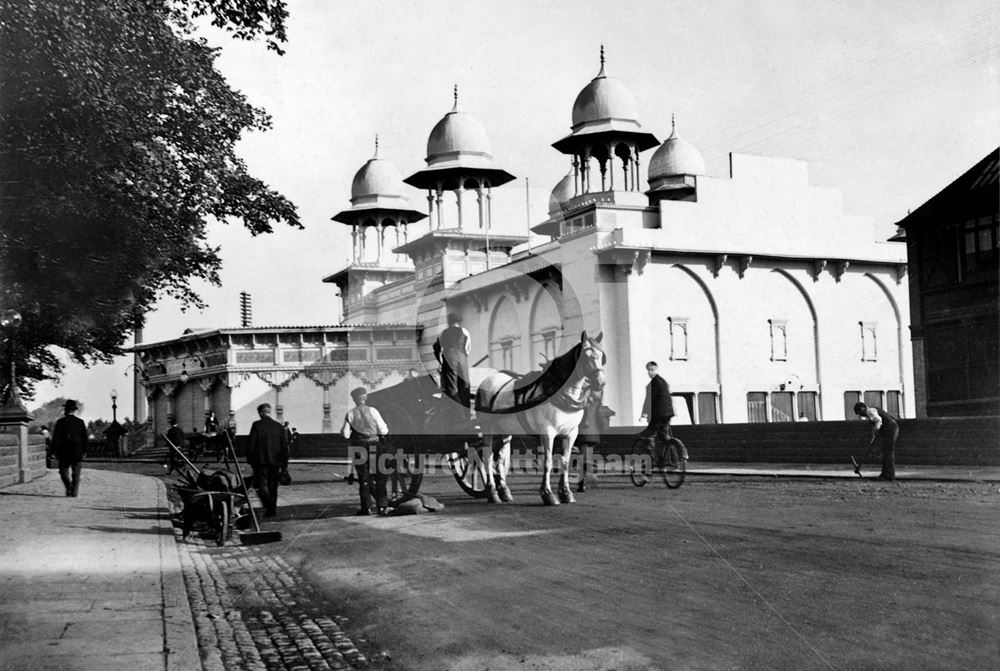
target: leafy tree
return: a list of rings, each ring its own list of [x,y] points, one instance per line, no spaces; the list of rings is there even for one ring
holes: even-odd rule
[[[23,325],[17,330],[15,359],[24,392],[30,396],[34,380],[57,376],[62,369],[51,347],[63,347],[85,365],[120,355],[128,333],[143,324],[144,314],[160,296],[174,296],[190,307],[203,305],[191,284],[197,279],[219,284],[220,250],[206,243],[206,227],[213,220],[241,222],[254,235],[271,232],[275,222],[301,227],[294,204],[251,175],[234,149],[243,132],[267,130],[270,118],[229,86],[213,64],[218,52],[193,34],[193,26],[203,16],[242,39],[264,38],[275,51],[285,39],[283,0],[0,0],[0,271],[0,309],[15,308],[23,315]]]
[[[58,397],[47,402],[30,412],[34,419],[29,425],[29,431],[38,432],[44,427],[51,428],[59,418],[64,417],[64,404],[67,399],[64,397]]]

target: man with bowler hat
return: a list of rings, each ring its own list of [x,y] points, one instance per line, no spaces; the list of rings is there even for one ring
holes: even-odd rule
[[[367,405],[367,391],[362,386],[350,391],[356,406],[347,412],[342,429],[342,435],[349,440],[352,447],[352,457],[359,482],[359,489],[361,504],[357,515],[370,515],[372,511],[372,492],[373,486],[371,474],[375,472],[375,492],[379,514],[385,514],[388,510],[388,503],[386,487],[387,474],[379,471],[378,464],[380,438],[388,434],[388,427],[377,409]]]
[[[260,418],[252,424],[249,435],[246,449],[247,461],[251,464],[259,497],[265,509],[264,517],[273,517],[276,513],[280,470],[288,462],[289,450],[287,435],[282,425],[271,417],[271,404],[262,402],[257,409]]]
[[[66,497],[78,497],[81,469],[88,445],[88,435],[86,425],[83,420],[73,414],[78,410],[77,402],[71,399],[64,402],[64,416],[57,421],[54,428],[52,438],[52,449],[58,460],[59,466],[59,472],[65,488]]]

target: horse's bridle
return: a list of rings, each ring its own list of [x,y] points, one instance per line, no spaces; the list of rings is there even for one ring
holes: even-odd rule
[[[603,366],[606,362],[606,354],[598,347],[588,340],[581,353],[581,358],[585,360],[585,375],[590,389],[602,389],[605,383],[600,381],[599,375],[603,370]],[[589,354],[596,351],[601,353],[601,363],[597,364],[594,357]]]

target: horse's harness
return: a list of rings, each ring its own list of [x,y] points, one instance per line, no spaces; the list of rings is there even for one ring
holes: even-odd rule
[[[585,409],[589,403],[592,390],[601,386],[596,377],[602,368],[597,367],[585,373],[586,383],[583,393],[579,399],[572,398],[565,388],[565,384],[561,385],[559,390],[550,395],[541,394],[535,398],[527,399],[530,394],[537,391],[544,378],[544,374],[538,376],[523,387],[515,390],[513,407],[502,410],[494,410],[493,407],[498,397],[508,386],[513,385],[523,377],[509,371],[504,371],[512,378],[506,382],[491,396],[487,407],[477,408],[484,411],[497,414],[506,414],[521,413],[549,401],[558,408],[566,412],[574,412]],[[597,349],[592,345],[588,343],[581,353],[581,358],[585,356],[585,349]],[[606,356],[602,351],[602,366],[606,361]],[[523,417],[519,414],[520,421],[525,424]],[[591,358],[587,357],[588,363]]]

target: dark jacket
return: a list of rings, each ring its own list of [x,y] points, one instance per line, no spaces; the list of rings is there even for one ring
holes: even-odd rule
[[[169,428],[166,433],[166,437],[176,448],[183,448],[185,443],[185,435],[183,431],[180,427],[175,425]]]
[[[269,417],[263,417],[252,424],[249,435],[246,449],[247,461],[252,465],[270,465],[283,466],[287,464],[289,452],[289,446],[286,432],[283,426],[275,420]]]
[[[669,421],[673,416],[672,400],[668,383],[660,375],[655,375],[650,381],[646,388],[646,394],[643,407],[643,414],[648,416],[650,423],[661,421]]]
[[[82,461],[86,453],[88,444],[88,435],[85,422],[76,416],[66,415],[56,422],[52,435],[51,443],[53,452],[60,462],[70,464]]]

